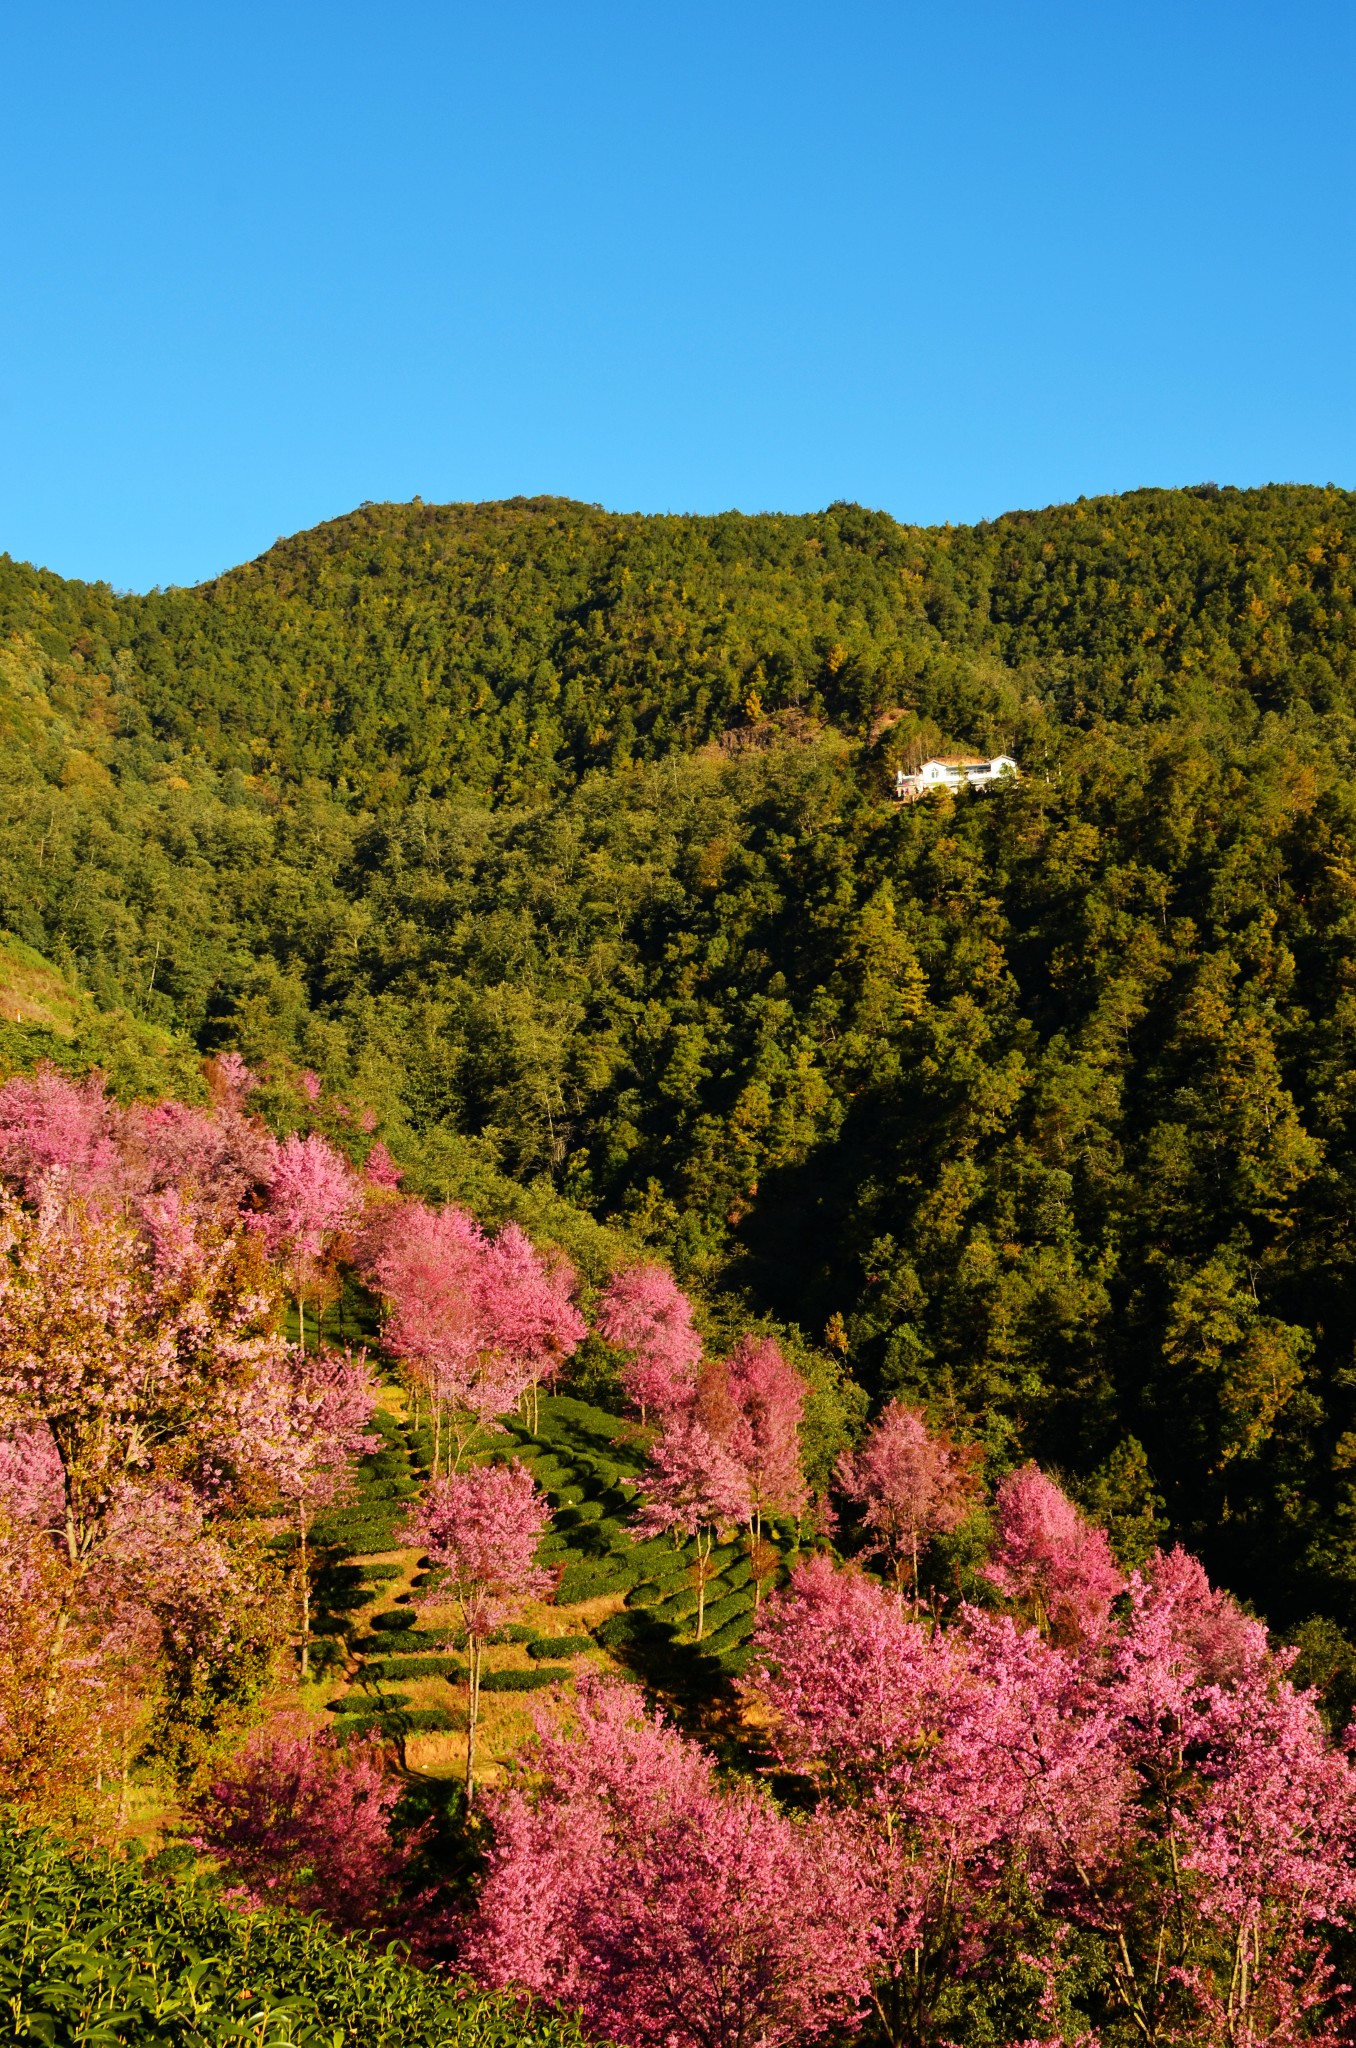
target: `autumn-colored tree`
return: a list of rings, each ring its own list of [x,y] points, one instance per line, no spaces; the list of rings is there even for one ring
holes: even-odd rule
[[[455,1605],[467,1637],[469,1672],[465,1786],[468,1805],[474,1797],[476,1740],[484,1647],[491,1633],[526,1599],[550,1586],[550,1575],[536,1565],[536,1548],[550,1520],[550,1511],[525,1467],[515,1460],[501,1465],[483,1465],[434,1481],[411,1515],[407,1538],[427,1551],[431,1569],[418,1597],[423,1604]]]

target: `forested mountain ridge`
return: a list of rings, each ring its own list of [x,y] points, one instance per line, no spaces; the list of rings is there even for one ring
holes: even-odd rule
[[[277,545],[258,560],[199,588],[124,598],[3,563],[0,631],[33,635],[46,656],[107,672],[124,730],[149,732],[221,767],[322,779],[360,800],[458,791],[503,800],[537,800],[590,765],[621,765],[699,743],[749,716],[797,705],[854,726],[905,700],[953,730],[1020,726],[1024,696],[975,657],[993,656],[1009,671],[1046,665],[1027,679],[1061,716],[1163,717],[1193,677],[1242,688],[1261,709],[1303,700],[1320,712],[1349,706],[1356,668],[1350,540],[1356,515],[1351,493],[1285,486],[1258,491],[1146,492],[1003,518],[972,529],[911,529],[852,505],[809,516],[639,517],[547,499],[491,506],[371,506]]]
[[[1352,494],[1287,486],[1258,491],[1141,492],[953,530],[914,530],[851,506],[801,518],[635,519],[551,500],[489,507],[365,506],[200,589],[126,598],[6,563],[0,571],[0,722],[5,734],[0,920],[108,1001],[212,1045],[301,1059],[372,1102],[392,1134],[455,1130],[495,1165],[661,1244],[688,1274],[827,1333],[872,1391],[907,1389],[1004,1458],[1031,1451],[1062,1466],[1128,1541],[1157,1513],[1285,1627],[1322,1612],[1356,1629],[1355,1007],[1356,621]],[[897,811],[885,796],[891,766],[945,742],[1009,748],[1028,771],[1016,789]]]

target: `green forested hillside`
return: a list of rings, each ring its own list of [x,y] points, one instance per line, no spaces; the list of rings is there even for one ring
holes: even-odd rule
[[[1326,1613],[1356,1634],[1356,598],[1356,497],[1332,489],[1198,490],[1081,503],[965,529],[914,530],[851,506],[807,518],[629,519],[554,500],[484,507],[366,506],[201,589],[131,597],[0,564],[0,921],[112,1007],[199,1041],[307,1062],[377,1109],[396,1149],[459,1132],[491,1170],[540,1184],[662,1246],[707,1289],[734,1288],[840,1348],[871,1392],[906,1387],[1006,1459],[1030,1451],[1061,1467],[1125,1534],[1157,1513],[1284,1627]],[[1008,748],[1026,771],[1015,789],[895,810],[889,771],[946,742]]]

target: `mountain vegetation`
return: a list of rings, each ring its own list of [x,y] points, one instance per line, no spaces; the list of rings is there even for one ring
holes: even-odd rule
[[[1356,630],[1350,493],[1285,486],[1247,492],[1203,486],[1015,514],[973,529],[915,530],[849,505],[808,517],[633,518],[552,499],[480,507],[366,506],[200,588],[127,597],[6,562],[0,570],[0,919],[124,1025],[125,1085],[147,1070],[147,1037],[308,1065],[372,1105],[396,1150],[446,1193],[491,1186],[656,1247],[716,1303],[737,1298],[830,1346],[873,1397],[905,1392],[997,1458],[1051,1460],[1106,1518],[1167,1526],[1286,1629],[1320,1618],[1356,1632],[1351,921],[1356,889]],[[952,744],[1013,751],[1024,778],[1002,795],[897,808],[886,799],[892,767]]]

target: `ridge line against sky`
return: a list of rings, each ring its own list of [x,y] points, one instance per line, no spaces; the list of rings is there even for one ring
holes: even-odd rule
[[[846,498],[928,526],[1150,485],[1356,482],[1353,372],[1356,10],[1332,0],[1102,9],[862,4],[831,20],[806,4],[691,5],[660,18],[602,0],[574,9],[413,4],[385,18],[350,3],[105,8],[60,0],[9,25],[15,94],[0,151],[14,203],[0,331],[0,550],[124,590],[201,582],[365,501],[470,502],[549,494],[635,511],[810,510]]]

